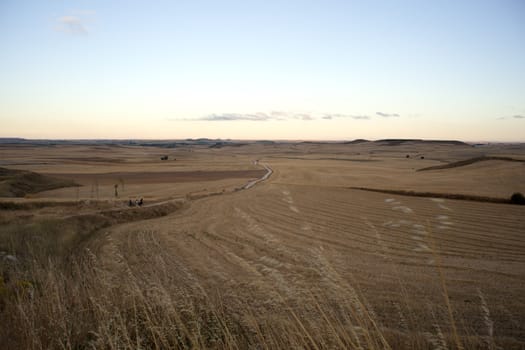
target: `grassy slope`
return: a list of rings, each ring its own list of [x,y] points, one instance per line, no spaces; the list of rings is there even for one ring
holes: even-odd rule
[[[70,180],[64,180],[42,175],[34,172],[29,171],[0,168],[0,197],[23,197],[29,194],[65,187],[77,186],[77,184]]]

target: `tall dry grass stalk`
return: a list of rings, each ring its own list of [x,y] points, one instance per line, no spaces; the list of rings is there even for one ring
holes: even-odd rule
[[[371,315],[358,292],[334,270],[320,252],[316,253],[317,265],[326,278],[324,283],[333,288],[324,291],[320,289],[304,291],[299,304],[293,297],[278,292],[270,304],[263,304],[242,291],[225,290],[210,294],[208,289],[168,251],[152,232],[138,232],[133,239],[140,244],[143,251],[134,251],[142,260],[140,264],[129,265],[130,256],[125,259],[117,253],[113,262],[103,262],[88,249],[65,260],[55,258],[26,260],[25,266],[9,271],[9,280],[5,283],[8,293],[2,297],[0,315],[0,337],[3,349],[246,349],[251,348],[274,349],[390,349],[381,329]]]
[[[424,329],[420,321],[425,310],[418,310],[394,260],[380,230],[369,224],[378,239],[379,248],[378,257],[392,265],[401,298],[392,304],[399,319],[397,328],[388,328],[382,313],[373,311],[372,304],[351,274],[343,276],[330,260],[334,258],[322,248],[311,249],[308,269],[315,283],[296,283],[270,266],[279,266],[268,257],[263,259],[267,264],[263,281],[259,280],[241,285],[228,283],[207,283],[207,279],[199,276],[174,254],[156,233],[148,231],[130,232],[117,242],[109,241],[105,255],[98,255],[87,249],[64,255],[64,250],[45,245],[45,255],[38,240],[25,239],[11,242],[12,249],[26,252],[18,266],[8,269],[2,266],[0,285],[0,341],[3,349],[270,349],[446,349],[450,344],[458,349],[479,347],[475,340],[466,346],[457,329],[439,252],[433,237],[429,237],[443,295],[443,304],[431,307],[440,310],[439,316],[431,312],[431,327]],[[493,325],[484,295],[478,292],[488,335],[486,345],[496,349],[493,333]],[[446,333],[447,319],[453,334]],[[58,239],[56,245],[65,244]]]

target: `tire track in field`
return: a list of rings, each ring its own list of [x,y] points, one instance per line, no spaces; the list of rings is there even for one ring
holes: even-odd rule
[[[505,251],[509,252],[515,250],[516,255],[520,255],[523,253],[525,246],[522,241],[517,242],[513,240],[509,241],[505,235],[492,233],[488,234],[481,234],[481,228],[487,229],[487,225],[483,224],[479,224],[479,226],[470,227],[470,224],[463,226],[463,221],[454,219],[453,225],[445,226],[448,231],[457,233],[456,238],[459,239],[458,243],[477,246],[476,241],[484,240],[485,245],[478,245],[487,248],[487,244],[494,245],[495,242],[499,246],[495,249],[498,251]],[[311,208],[312,211],[323,211],[318,208],[327,208],[326,211],[336,213],[338,209],[341,216],[346,215],[347,211],[344,205],[348,206],[348,202],[342,202],[338,201],[336,206],[330,207],[330,203],[337,200],[324,201],[323,197],[318,199],[316,208]],[[432,212],[430,217],[425,218],[424,215],[417,215],[415,222],[431,222],[435,225],[439,223],[438,218],[443,215],[436,215],[436,212]],[[373,208],[369,211],[376,214],[366,216],[373,221],[374,216],[379,218],[381,211],[377,208]],[[489,232],[499,232],[498,226],[488,227]],[[466,238],[467,235],[473,237]],[[418,208],[417,214],[420,212]],[[475,240],[469,239],[474,238]],[[489,219],[489,224],[491,223]]]

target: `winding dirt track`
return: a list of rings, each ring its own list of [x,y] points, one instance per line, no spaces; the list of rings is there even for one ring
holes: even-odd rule
[[[273,172],[273,171],[269,166],[265,164],[261,164],[262,166],[266,171],[266,173],[260,178],[249,182],[242,188],[244,189],[248,189],[254,186],[258,183],[266,180],[270,177]]]

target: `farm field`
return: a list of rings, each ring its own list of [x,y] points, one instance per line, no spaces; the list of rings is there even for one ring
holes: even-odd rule
[[[525,146],[519,144],[474,146],[458,142],[388,141],[348,143],[298,142],[233,142],[227,146],[189,145],[171,148],[124,145],[0,145],[0,168],[39,173],[55,188],[39,191],[30,182],[21,187],[14,178],[3,181],[0,202],[0,246],[1,256],[0,313],[0,342],[7,348],[103,348],[329,349],[340,348],[385,349],[524,349],[525,345],[525,206],[496,202],[506,201],[516,192],[525,193]],[[19,196],[6,196],[16,183]],[[144,198],[144,206],[128,206],[139,198]]]

